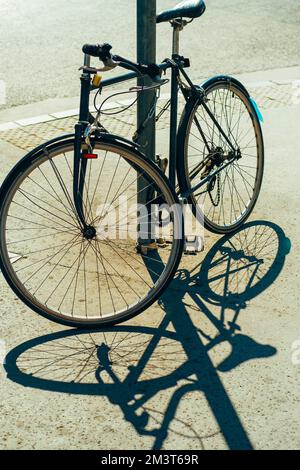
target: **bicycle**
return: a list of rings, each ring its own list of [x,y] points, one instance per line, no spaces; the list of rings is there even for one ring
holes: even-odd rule
[[[157,23],[169,21],[173,29],[173,57],[159,64],[146,65],[136,63],[117,55],[112,55],[110,44],[83,46],[84,64],[82,68],[79,122],[75,125],[75,134],[61,136],[45,143],[30,152],[10,172],[0,190],[0,261],[3,274],[10,286],[22,301],[33,310],[49,319],[71,326],[90,327],[110,326],[136,316],[155,302],[165,290],[177,270],[184,247],[184,232],[182,210],[182,201],[191,204],[194,215],[202,217],[202,203],[210,205],[204,216],[205,227],[215,233],[227,234],[239,229],[252,212],[259,194],[263,177],[264,149],[260,120],[261,116],[256,104],[242,84],[234,78],[226,76],[215,76],[199,86],[192,83],[186,71],[190,64],[188,59],[179,55],[179,33],[188,23],[205,12],[204,0],[186,1],[157,15]],[[94,90],[101,92],[105,87],[136,78],[140,79],[133,91],[138,94],[159,88],[167,82],[161,75],[171,70],[171,97],[164,110],[170,107],[170,135],[169,178],[163,173],[161,166],[145,158],[138,143],[107,132],[101,124],[101,106],[94,118],[89,110],[90,93]],[[99,77],[99,72],[111,70],[117,66],[130,71],[125,74],[104,80]],[[185,98],[186,103],[177,131],[177,117],[179,93]],[[101,59],[103,68],[91,67],[91,56]],[[144,86],[145,77],[152,79],[152,85]],[[149,111],[148,120],[153,116],[155,102]],[[128,213],[128,201],[134,204]],[[144,201],[144,212],[140,206]],[[168,237],[164,237],[166,228]]]

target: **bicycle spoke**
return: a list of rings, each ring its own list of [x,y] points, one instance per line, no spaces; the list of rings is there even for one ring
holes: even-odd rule
[[[138,223],[150,221],[157,212],[158,203],[174,205],[174,197],[158,172],[134,152],[101,143],[94,146],[98,159],[88,161],[80,168],[83,214],[88,224],[95,228],[96,234],[90,239],[79,221],[73,200],[73,179],[74,145],[70,143],[61,145],[62,150],[44,155],[38,160],[29,163],[23,174],[17,177],[7,202],[1,249],[15,283],[31,305],[53,318],[68,320],[72,324],[100,324],[106,321],[114,321],[138,310],[141,304],[147,305],[153,302],[169,276],[180,252],[178,244],[174,237],[176,217],[170,217],[170,243],[167,248],[144,254],[137,253]],[[103,218],[113,216],[113,210],[117,214],[110,229],[120,231],[120,237],[100,238],[99,232]],[[139,217],[136,205],[144,196],[148,213]],[[21,254],[17,262],[13,263],[7,249]],[[80,366],[90,368],[83,361]],[[55,369],[54,363],[49,369]]]
[[[205,219],[220,227],[228,227],[236,223],[245,215],[254,196],[259,168],[252,159],[258,160],[258,146],[253,144],[257,139],[251,112],[232,84],[216,86],[207,95],[207,107],[231,142],[241,153],[241,158],[220,172],[215,178],[214,190],[207,183],[207,189],[192,196],[197,204],[205,204]],[[200,103],[190,119],[190,125],[187,150],[189,181],[190,187],[195,186],[201,181],[202,174],[210,157],[203,138],[203,135],[214,149],[221,149],[225,155],[231,150],[229,143]],[[194,121],[193,116],[197,116],[197,125]],[[213,170],[217,168],[213,166]]]

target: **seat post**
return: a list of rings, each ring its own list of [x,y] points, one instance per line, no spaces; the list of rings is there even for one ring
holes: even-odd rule
[[[180,27],[177,25],[173,25],[173,41],[172,54],[175,55],[179,55],[179,43]]]
[[[173,41],[172,54],[175,55],[179,55],[179,39],[180,33],[183,29],[187,22],[181,18],[180,18],[173,20],[170,22],[172,26],[173,30]]]
[[[172,54],[175,55],[179,55],[179,41],[180,31],[182,30],[182,26],[175,21],[173,23],[172,21],[173,33],[173,39]]]

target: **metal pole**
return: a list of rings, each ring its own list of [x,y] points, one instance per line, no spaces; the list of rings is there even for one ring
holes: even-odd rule
[[[156,0],[137,0],[137,62],[148,65],[156,62]],[[138,143],[142,146],[142,150],[149,159],[155,160],[155,114],[148,122],[139,139]],[[140,129],[148,115],[155,98],[155,91],[148,91],[143,93],[139,99],[137,113],[137,128]],[[151,79],[145,78],[144,83],[146,86],[151,84]]]
[[[143,64],[148,65],[156,62],[156,0],[137,0],[137,62]],[[137,108],[137,128],[140,132],[138,138],[138,142],[141,147],[141,151],[145,154],[147,158],[153,161],[155,160],[155,114],[148,120],[149,113],[155,101],[155,91],[144,91],[139,98]],[[144,206],[151,200],[151,195],[146,188],[150,185],[141,177],[138,182],[138,203]],[[149,230],[150,224],[147,230],[143,228],[138,241],[142,251],[151,245],[154,241],[151,237]],[[138,84],[148,86],[152,83],[150,78],[145,77],[143,81],[139,78]]]

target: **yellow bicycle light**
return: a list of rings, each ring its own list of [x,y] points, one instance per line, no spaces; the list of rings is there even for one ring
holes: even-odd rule
[[[98,74],[95,74],[92,81],[93,86],[98,87],[99,87],[102,79],[102,76]]]

